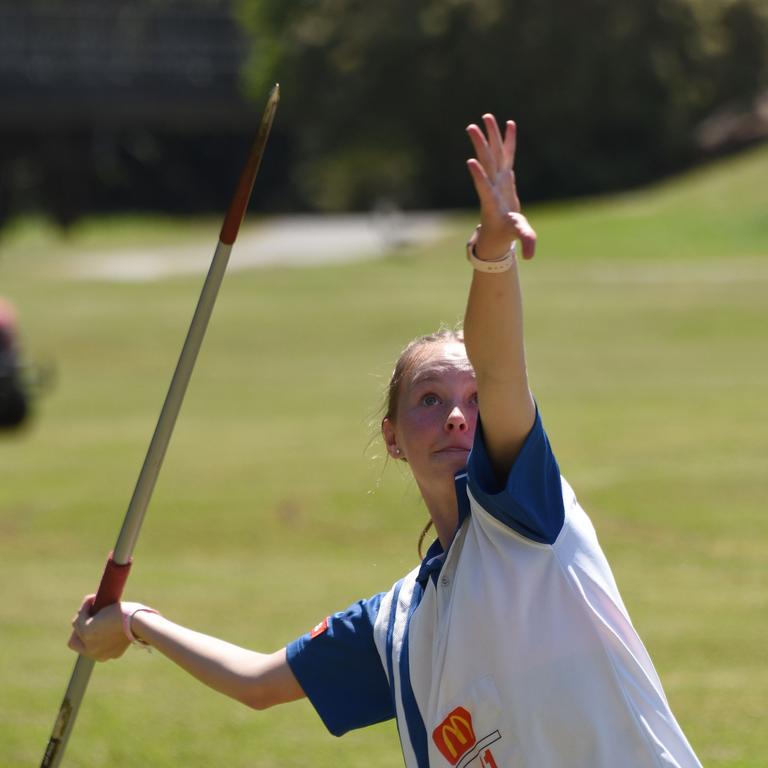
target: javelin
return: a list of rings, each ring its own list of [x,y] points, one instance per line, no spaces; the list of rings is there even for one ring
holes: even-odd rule
[[[241,175],[221,229],[218,242],[152,438],[114,549],[110,554],[91,610],[92,614],[120,600],[131,565],[133,552],[140,530],[214,305],[238,231],[246,210],[266,145],[279,98],[279,84],[270,93],[257,135]],[[40,767],[55,768],[61,760],[94,665],[93,660],[81,655],[77,660]]]

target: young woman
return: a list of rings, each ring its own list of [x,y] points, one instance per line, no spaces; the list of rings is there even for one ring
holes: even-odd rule
[[[630,621],[589,520],[559,471],[528,384],[524,354],[520,287],[513,243],[520,241],[523,259],[533,257],[536,235],[520,212],[513,170],[516,128],[508,121],[503,137],[493,115],[483,116],[484,130],[473,124],[467,130],[477,156],[467,164],[480,201],[481,221],[467,248],[473,269],[463,333],[442,332],[418,339],[405,348],[393,372],[382,433],[390,457],[408,462],[438,535],[420,566],[388,590],[325,619],[313,631],[272,654],[258,654],[178,626],[144,605],[122,602],[90,617],[87,597],[74,621],[70,648],[102,661],[122,655],[132,640],[152,646],[208,685],[258,709],[308,696],[331,733],[338,734],[396,716],[406,767],[571,768],[692,768],[700,765],[673,716],[651,662]]]

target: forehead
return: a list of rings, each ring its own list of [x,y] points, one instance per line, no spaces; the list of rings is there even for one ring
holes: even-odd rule
[[[444,378],[453,374],[468,374],[474,377],[474,371],[467,357],[465,346],[459,342],[439,342],[426,345],[420,349],[412,364],[408,378],[408,385],[413,386],[421,382]]]

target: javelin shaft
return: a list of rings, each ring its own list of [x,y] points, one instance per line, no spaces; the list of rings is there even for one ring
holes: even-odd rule
[[[119,601],[130,570],[132,556],[146,512],[218,293],[239,228],[245,213],[264,152],[279,98],[279,85],[270,94],[257,135],[224,220],[217,245],[152,438],[114,549],[107,562],[93,606],[93,613],[110,604]],[[61,760],[94,665],[91,659],[79,655],[72,674],[41,764],[41,768],[56,768]]]
[[[147,507],[151,497],[200,348],[228,262],[232,247],[219,242],[216,249],[165,400],[114,549],[112,558],[118,566],[129,564],[137,540]]]
[[[165,401],[114,550],[113,559],[117,565],[125,565],[129,563],[159,472],[213,308],[243,216],[247,207],[263,155],[279,97],[279,86],[275,85],[270,95],[258,133],[225,218],[211,264],[176,367]]]

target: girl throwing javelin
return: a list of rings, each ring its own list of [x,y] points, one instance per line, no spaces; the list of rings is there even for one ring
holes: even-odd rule
[[[396,717],[406,768],[701,768],[671,711],[652,663],[632,625],[592,526],[558,467],[528,384],[524,354],[521,297],[514,244],[520,243],[523,259],[533,258],[537,235],[520,212],[514,174],[516,124],[507,121],[503,136],[493,115],[483,116],[484,130],[473,124],[466,129],[477,156],[467,163],[480,203],[480,222],[467,247],[473,269],[463,333],[443,331],[411,341],[399,358],[390,383],[382,433],[390,458],[408,462],[438,535],[420,565],[388,590],[325,619],[306,635],[273,654],[255,653],[176,625],[147,606],[122,601],[90,617],[88,596],[73,622],[70,648],[100,661],[121,656],[132,641],[152,646],[209,686],[258,709],[307,696],[330,731],[335,734]]]

